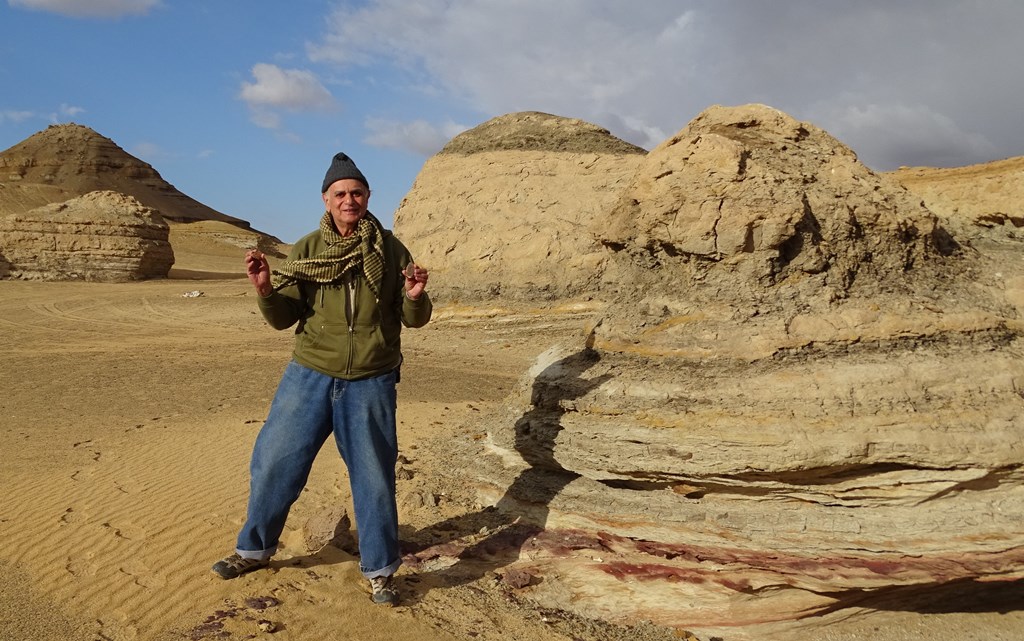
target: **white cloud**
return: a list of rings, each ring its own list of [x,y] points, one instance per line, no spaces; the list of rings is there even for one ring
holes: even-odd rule
[[[168,157],[170,155],[158,145],[154,143],[144,141],[133,146],[131,152],[136,157],[145,160],[150,161]]]
[[[255,82],[243,82],[238,96],[250,107],[250,121],[259,127],[271,130],[282,140],[295,143],[301,140],[297,134],[284,130],[284,124],[280,109],[292,112],[309,111],[330,111],[339,107],[332,95],[311,71],[296,69],[284,69],[275,65],[264,63],[253,65],[252,73]]]
[[[83,113],[87,110],[83,108],[66,104],[61,104],[59,108],[59,112],[63,115],[69,117],[74,117]]]
[[[1019,25],[1024,23],[1024,2],[993,0],[980,9],[974,0],[826,3],[815,0],[784,0],[778,3],[647,0],[640,4],[608,0],[518,0],[514,4],[470,0],[367,0],[342,3],[328,19],[325,34],[306,48],[311,60],[347,68],[357,65],[438,101],[483,114],[480,121],[512,111],[535,110],[588,120],[633,143],[650,148],[683,127],[702,110],[713,104],[766,103],[833,131],[864,158],[880,163],[922,164],[942,157],[953,164],[1024,153],[1024,128],[1019,127],[1018,105],[1024,103],[1024,73],[1019,63]]]
[[[252,71],[255,82],[243,82],[239,97],[252,107],[267,108],[283,108],[291,110],[321,110],[333,108],[335,104],[334,98],[312,72],[306,70],[284,69],[272,64],[260,63],[253,66]]]
[[[377,118],[368,118],[365,123],[366,129],[370,132],[364,141],[372,146],[405,150],[427,156],[435,154],[453,137],[464,131],[469,127],[449,121],[439,126],[434,125],[424,120],[416,120],[409,123]]]
[[[42,11],[70,17],[86,17],[113,18],[131,15],[144,15],[154,8],[160,6],[160,0],[8,0],[10,7]]]
[[[36,117],[36,113],[29,111],[7,110],[0,110],[0,123],[7,122],[12,122],[17,123],[22,122],[31,118]]]
[[[647,0],[642,10],[614,0],[549,2],[545,0],[526,0],[514,3],[482,3],[463,0],[432,0],[418,3],[414,10],[401,0],[379,0],[357,10],[338,9],[328,20],[329,31],[321,43],[308,47],[311,60],[346,65],[390,64],[407,74],[409,83],[435,86],[491,116],[529,109],[590,120],[612,129],[630,119],[633,134],[661,127],[652,118],[654,111],[636,99],[660,77],[678,82],[695,72],[687,54],[698,38],[693,13],[683,10],[675,0]]]
[[[259,127],[273,130],[280,129],[282,125],[280,116],[275,112],[265,109],[259,108],[255,108],[251,110],[250,121]]]

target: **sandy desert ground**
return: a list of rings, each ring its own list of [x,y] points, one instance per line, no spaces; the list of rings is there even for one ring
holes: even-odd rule
[[[243,517],[249,452],[291,348],[291,335],[265,327],[236,257],[180,257],[172,279],[127,284],[0,282],[0,428],[2,507],[0,511],[0,639],[15,641],[215,639],[358,639],[591,641],[601,639],[659,640],[689,638],[686,632],[641,625],[630,628],[608,626],[536,609],[493,578],[499,562],[400,572],[405,604],[392,610],[371,605],[352,554],[331,546],[311,552],[306,549],[304,524],[350,501],[347,479],[336,452],[329,444],[318,459],[307,489],[292,511],[282,550],[269,569],[227,582],[212,576],[209,565],[230,550]],[[535,356],[559,338],[576,334],[584,323],[576,316],[472,315],[441,306],[430,326],[404,334],[407,359],[399,389],[401,463],[399,489],[404,541],[420,546],[473,535],[480,524],[458,516],[474,511],[473,498],[441,472],[447,463],[425,453],[459,430],[472,430],[474,417],[500,402]],[[802,639],[1018,639],[1024,624],[1020,611],[921,615],[916,612],[890,612],[800,634]],[[261,630],[260,621],[273,622],[274,632]],[[442,521],[455,531],[431,528]]]
[[[198,261],[171,274],[179,278],[128,284],[0,282],[0,325],[3,329],[0,442],[5,455],[0,477],[5,496],[0,514],[0,538],[6,542],[0,560],[0,638],[18,641],[68,639],[186,639],[269,636],[258,628],[258,620],[274,621],[276,639],[571,639],[538,612],[462,581],[402,572],[405,606],[390,611],[370,604],[353,556],[332,547],[310,554],[302,539],[304,522],[350,500],[345,472],[332,445],[321,452],[306,492],[294,508],[282,549],[270,570],[227,582],[210,574],[209,565],[230,550],[245,509],[248,455],[290,350],[292,335],[265,327],[244,276],[224,277],[239,264]],[[472,330],[441,313],[437,324],[406,335],[407,361],[400,386],[403,540],[426,536],[421,530],[460,511],[450,496],[459,492],[432,484],[430,470],[445,463],[418,459],[418,444],[458,428],[504,396],[533,355],[547,345],[528,332],[507,337],[501,323],[475,323]],[[601,638],[597,631],[576,631],[580,638]],[[196,280],[206,269],[218,278]]]

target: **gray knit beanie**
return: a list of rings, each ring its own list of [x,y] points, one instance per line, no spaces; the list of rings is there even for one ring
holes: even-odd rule
[[[360,181],[369,189],[368,181],[352,160],[345,153],[339,152],[333,158],[330,166],[326,173],[322,186],[322,193],[326,193],[331,184],[339,180],[346,179],[355,179]]]

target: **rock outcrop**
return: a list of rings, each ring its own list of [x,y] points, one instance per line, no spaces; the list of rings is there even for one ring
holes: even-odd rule
[[[942,219],[944,225],[967,237],[980,234],[984,236],[1000,232],[1013,238],[1020,238],[1024,224],[1024,156],[964,167],[948,168],[906,167],[889,173]]]
[[[452,139],[441,152],[428,160],[395,215],[395,233],[414,242],[415,258],[433,271],[432,290],[442,301],[493,299],[547,300],[583,295],[595,289],[605,255],[596,235],[606,223],[605,216],[647,152],[612,136],[605,130],[584,122],[530,111],[498,117]]]
[[[800,281],[812,296],[843,297],[854,284],[875,283],[905,272],[934,248],[948,253],[953,245],[938,226],[935,216],[895,182],[885,180],[857,161],[854,152],[812,125],[798,122],[779,111],[752,107],[737,111],[709,110],[695,119],[687,128],[652,151],[623,193],[610,217],[610,230],[601,240],[613,247],[629,247],[635,253],[682,255],[706,267],[716,265],[730,286],[742,286],[751,291],[766,291],[767,287]],[[626,279],[613,272],[604,277],[609,282],[622,282]],[[637,290],[636,282],[626,282],[627,287]]]
[[[605,306],[585,337],[545,352],[501,410],[483,420],[478,435],[453,447],[486,505],[545,531],[517,539],[520,558],[509,570],[544,579],[525,583],[522,593],[547,605],[615,621],[645,620],[736,637],[756,626],[781,626],[806,617],[924,596],[951,585],[968,592],[979,581],[1024,580],[1024,366],[1020,301],[1009,297],[995,265],[958,245],[933,214],[894,180],[870,171],[828,133],[765,106],[735,107],[712,107],[644,158],[608,212],[598,297]]]
[[[0,277],[33,280],[53,280],[122,281],[166,277],[174,261],[173,251],[168,241],[168,225],[155,210],[145,207],[134,198],[114,192],[103,191],[90,193],[63,203],[47,205],[27,212],[0,217]]]

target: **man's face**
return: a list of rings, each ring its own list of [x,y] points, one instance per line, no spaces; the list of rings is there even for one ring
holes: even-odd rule
[[[326,209],[330,214],[339,233],[345,236],[354,232],[358,223],[366,214],[370,193],[368,187],[358,180],[354,179],[343,179],[332,183],[326,192],[322,195]]]

